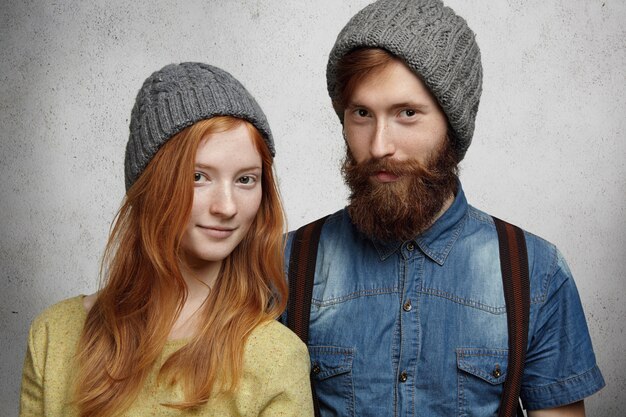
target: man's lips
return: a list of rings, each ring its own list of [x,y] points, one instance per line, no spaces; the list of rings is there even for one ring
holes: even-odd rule
[[[374,178],[378,181],[382,183],[394,182],[398,180],[399,176],[394,174],[387,171],[382,170],[374,173],[372,176]]]
[[[223,239],[228,237],[232,235],[236,228],[231,227],[215,226],[208,226],[198,225],[197,227],[206,235],[215,238],[219,239]]]

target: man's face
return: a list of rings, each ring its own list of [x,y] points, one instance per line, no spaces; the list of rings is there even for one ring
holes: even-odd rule
[[[394,60],[382,69],[369,74],[356,85],[344,111],[344,131],[347,144],[356,162],[361,163],[369,160],[386,159],[398,162],[413,160],[423,164],[432,157],[435,151],[441,148],[447,132],[447,119],[436,100],[421,80],[403,63]],[[378,172],[371,180],[381,182],[393,182],[399,178],[384,172]]]
[[[348,152],[342,168],[345,180],[351,191],[349,212],[355,225],[365,234],[383,241],[409,240],[426,230],[451,203],[457,186],[457,156],[447,135],[447,120],[437,102],[424,85],[404,64],[394,61],[391,65],[368,75],[356,85],[343,116]]]

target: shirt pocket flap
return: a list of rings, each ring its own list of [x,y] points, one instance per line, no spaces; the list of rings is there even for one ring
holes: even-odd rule
[[[508,363],[508,350],[496,349],[472,348],[459,348],[456,350],[457,356],[457,365],[459,369],[494,385],[500,384],[504,382],[506,378]]]
[[[353,359],[353,348],[349,348],[330,346],[309,346],[309,351],[311,358],[311,371],[315,380],[322,380],[342,374],[351,372]]]

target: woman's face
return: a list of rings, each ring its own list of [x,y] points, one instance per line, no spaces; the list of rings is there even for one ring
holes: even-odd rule
[[[241,241],[248,231],[258,211],[262,195],[262,161],[248,129],[243,123],[234,128],[225,132],[206,135],[199,144],[195,161],[194,186],[194,199],[190,218],[182,239],[182,245],[189,268],[199,271],[213,267],[227,257]]]

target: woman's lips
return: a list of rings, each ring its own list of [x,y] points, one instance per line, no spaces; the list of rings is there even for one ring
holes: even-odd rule
[[[223,239],[227,238],[233,234],[236,228],[229,228],[217,226],[203,226],[199,225],[198,227],[202,230],[203,233],[211,237],[218,239]]]

